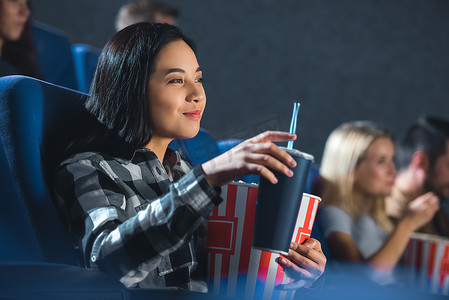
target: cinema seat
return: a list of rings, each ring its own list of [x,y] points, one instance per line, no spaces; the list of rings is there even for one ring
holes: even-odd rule
[[[101,52],[101,50],[97,48],[90,45],[84,44],[73,44],[71,47],[73,56],[76,76],[78,86],[78,90],[82,92],[88,93],[94,74],[98,62],[98,58]]]
[[[30,218],[28,217],[27,208],[25,204],[18,193],[18,188],[15,181],[12,176],[4,150],[2,141],[0,138],[0,185],[1,195],[0,200],[2,208],[0,211],[0,242],[2,246],[0,248],[0,262],[11,261],[42,261],[43,259],[41,250],[36,236],[33,229]]]
[[[87,95],[42,81],[33,78],[22,76],[8,76],[0,78],[0,135],[3,146],[1,150],[3,164],[9,167],[1,169],[2,175],[9,179],[0,181],[1,191],[8,191],[9,196],[1,199],[13,208],[8,218],[20,220],[23,226],[12,225],[3,233],[18,237],[23,235],[15,230],[26,232],[26,243],[36,240],[32,247],[21,258],[17,253],[23,250],[18,243],[2,243],[3,251],[16,254],[16,259],[26,260],[33,259],[48,262],[79,265],[77,256],[69,241],[46,187],[43,172],[41,156],[41,150],[46,140],[48,131],[68,116],[82,108],[83,103]]]
[[[128,291],[118,280],[98,271],[88,270],[81,266],[47,190],[42,170],[41,149],[47,137],[48,130],[55,126],[64,118],[81,108],[86,95],[78,92],[25,76],[9,76],[0,78],[0,179],[1,202],[0,219],[0,299],[94,299],[131,299]]]
[[[156,289],[127,289],[117,279],[99,271],[87,269],[81,266],[78,257],[70,243],[59,216],[53,204],[44,179],[41,149],[48,139],[50,132],[64,120],[82,109],[86,94],[29,77],[15,75],[0,78],[0,189],[1,193],[0,228],[0,299],[99,299],[226,299],[218,296],[176,290]]]
[[[78,89],[77,78],[76,80],[75,70],[71,47],[71,43],[63,32],[55,28],[43,23],[36,21],[31,22],[32,30],[32,37],[36,55],[36,59],[41,73],[45,81],[73,89]]]

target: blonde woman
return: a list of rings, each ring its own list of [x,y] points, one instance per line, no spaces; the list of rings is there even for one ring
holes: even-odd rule
[[[365,121],[357,121],[343,124],[333,131],[326,142],[320,171],[321,177],[316,186],[316,192],[322,196],[323,202],[318,215],[318,221],[332,258],[338,260],[357,262],[366,262],[377,270],[388,271],[392,270],[400,258],[412,233],[431,219],[440,206],[437,197],[431,193],[426,194],[411,202],[403,219],[399,223],[395,229],[387,218],[383,200],[391,193],[395,178],[396,172],[393,159],[395,151],[393,139],[389,131],[373,123]]]

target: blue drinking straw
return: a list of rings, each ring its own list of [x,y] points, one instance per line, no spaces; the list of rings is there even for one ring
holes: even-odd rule
[[[298,113],[300,105],[300,103],[298,102],[294,102],[294,106],[291,121],[289,133],[291,134],[295,134],[296,132],[296,126]],[[288,149],[293,149],[293,145],[294,141],[292,140],[290,141],[288,141],[287,148]]]

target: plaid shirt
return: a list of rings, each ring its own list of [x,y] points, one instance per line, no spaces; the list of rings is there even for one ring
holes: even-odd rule
[[[82,253],[86,267],[96,268],[118,276],[123,284],[128,287],[158,288],[172,286],[189,290],[197,290],[208,291],[205,283],[199,285],[190,277],[197,264],[193,234],[204,222],[215,205],[219,204],[222,200],[219,195],[219,190],[212,188],[207,182],[200,165],[192,169],[180,158],[180,154],[168,148],[163,166],[154,153],[146,149],[138,149],[130,160],[109,156],[103,153],[86,152],[74,155],[60,164],[55,177],[55,195],[58,208],[67,225],[70,236],[76,246]]]

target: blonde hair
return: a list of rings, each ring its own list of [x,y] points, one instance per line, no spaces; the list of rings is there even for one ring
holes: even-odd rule
[[[357,121],[342,124],[331,133],[326,143],[321,164],[320,173],[324,180],[322,195],[324,205],[331,205],[339,207],[347,213],[352,219],[357,220],[362,214],[362,210],[360,201],[354,197],[354,173],[357,166],[363,159],[369,147],[376,139],[383,138],[387,138],[393,141],[393,137],[387,129],[368,121]],[[392,225],[386,214],[384,199],[377,199],[373,204],[370,213],[374,220],[379,225],[387,232],[391,231]]]

